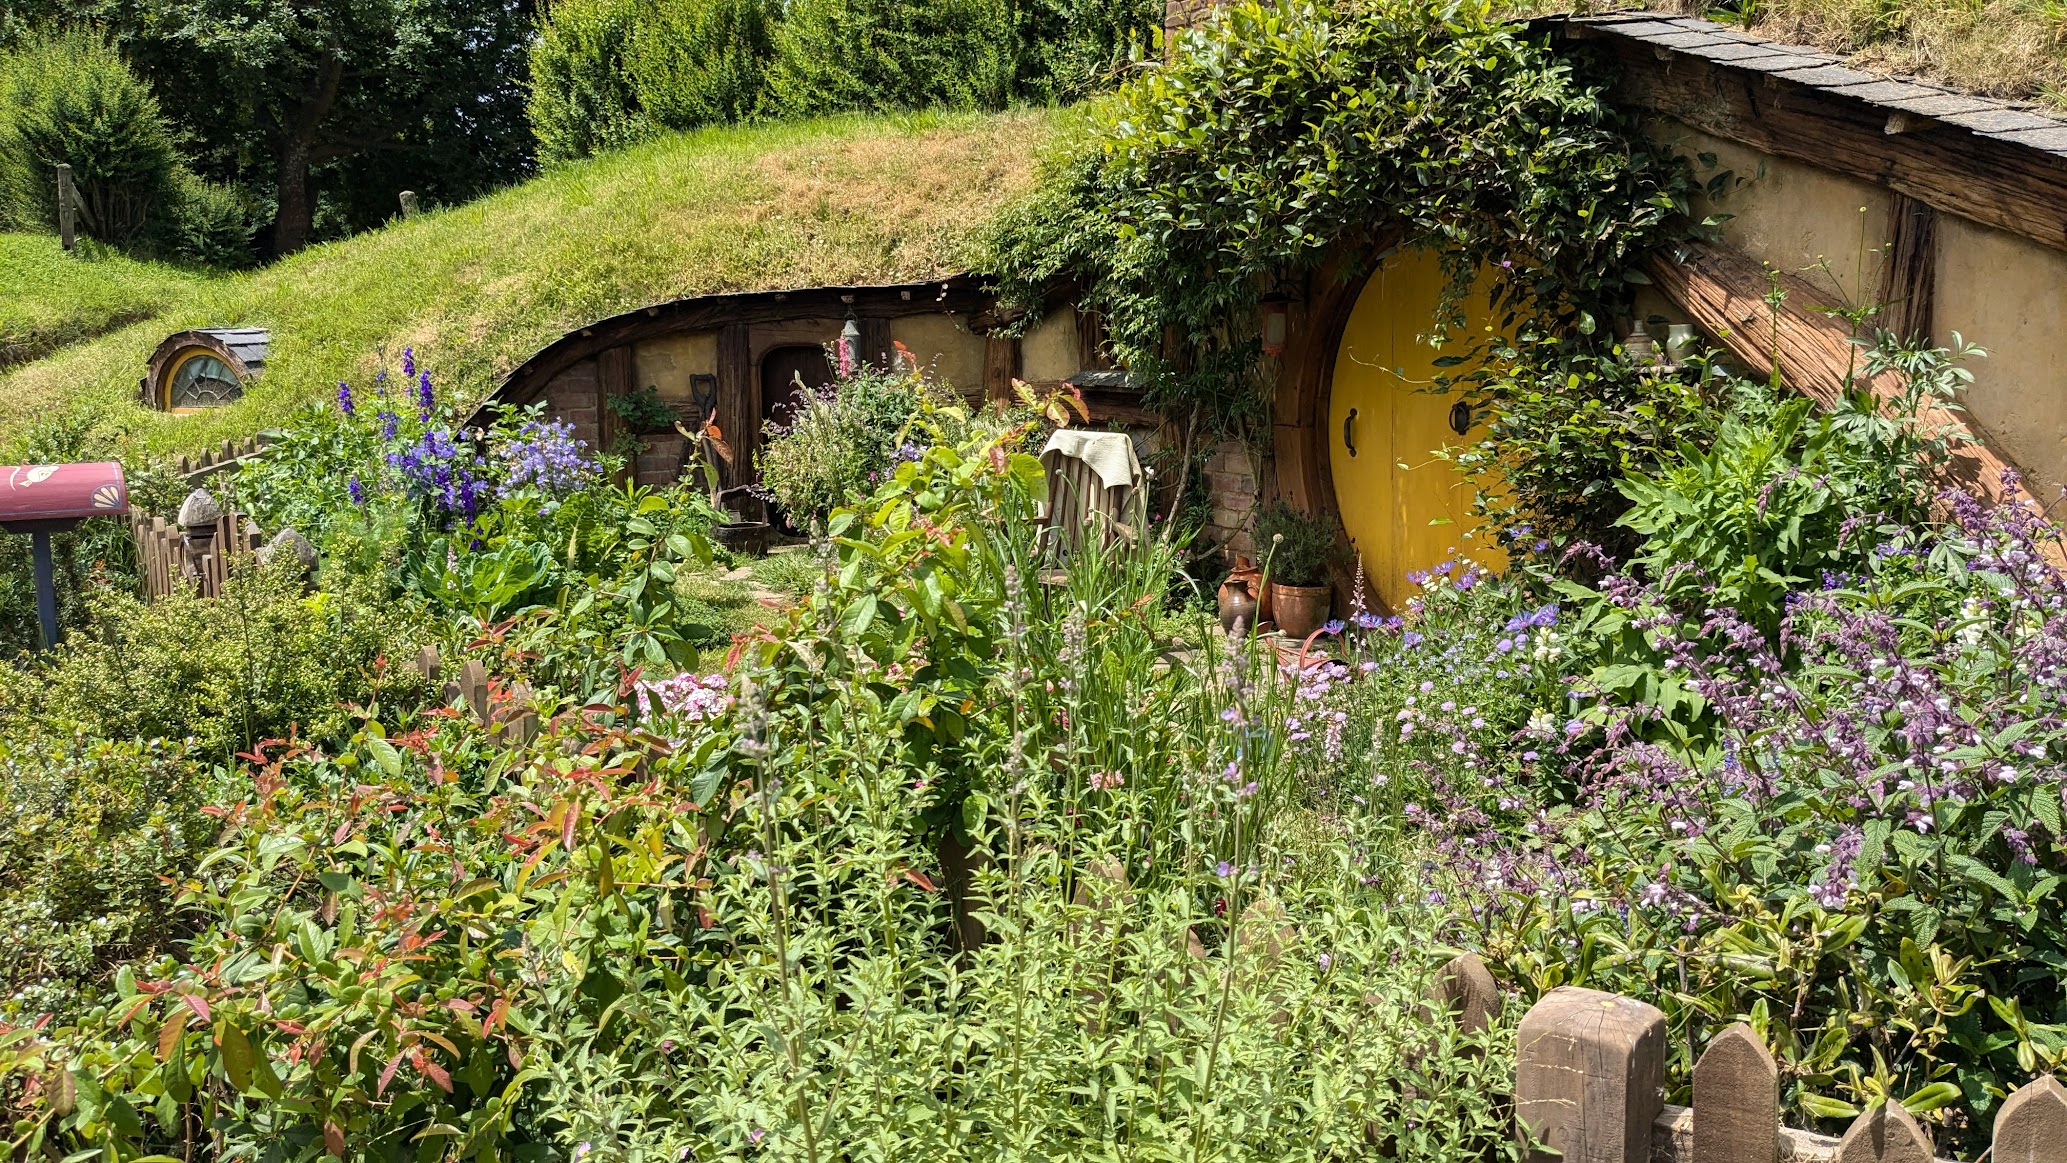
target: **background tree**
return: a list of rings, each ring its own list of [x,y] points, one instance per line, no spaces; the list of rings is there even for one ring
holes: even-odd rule
[[[266,248],[275,255],[290,253],[318,237],[373,225],[393,214],[399,189],[414,189],[432,201],[460,201],[530,172],[530,142],[524,117],[523,52],[533,26],[530,6],[521,0],[28,0],[21,8],[29,22],[92,22],[106,27],[152,87],[165,111],[193,142],[196,167],[206,176],[237,183],[272,208]]]

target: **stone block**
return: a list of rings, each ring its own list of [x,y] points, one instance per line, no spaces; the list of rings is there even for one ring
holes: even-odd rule
[[[1653,1124],[1663,1107],[1665,1017],[1657,1008],[1627,997],[1568,986],[1553,990],[1526,1014],[1519,1029],[1515,1097],[1518,1128],[1529,1163],[1650,1163]]]

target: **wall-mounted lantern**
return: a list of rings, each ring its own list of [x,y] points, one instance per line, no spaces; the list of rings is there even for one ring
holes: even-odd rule
[[[112,461],[50,465],[29,465],[0,468],[0,531],[31,535],[33,568],[43,648],[55,646],[58,632],[51,533],[68,530],[90,516],[121,516],[129,511],[126,483],[121,465]]]
[[[1259,331],[1263,353],[1273,357],[1281,355],[1286,349],[1288,335],[1290,298],[1281,292],[1273,292],[1264,296],[1259,302]]]
[[[839,338],[841,356],[840,361],[842,373],[858,367],[862,361],[862,335],[856,317],[850,313],[846,319]]]
[[[210,328],[177,333],[164,340],[150,357],[146,376],[140,382],[140,397],[145,406],[161,411],[182,412],[224,405],[240,399],[246,387],[261,375],[269,348],[271,333],[262,329],[238,328]]]

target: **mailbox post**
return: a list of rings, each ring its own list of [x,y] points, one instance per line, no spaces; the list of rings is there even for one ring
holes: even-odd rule
[[[120,463],[110,462],[0,467],[0,531],[30,535],[42,645],[47,649],[57,644],[58,631],[54,571],[50,534],[72,528],[90,516],[121,516],[129,511],[126,483]]]

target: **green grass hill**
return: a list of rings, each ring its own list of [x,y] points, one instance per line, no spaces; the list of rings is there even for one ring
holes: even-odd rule
[[[0,281],[0,337],[22,332],[50,355],[0,370],[0,457],[9,454],[38,420],[83,414],[137,453],[175,453],[242,436],[284,420],[299,405],[330,396],[339,380],[362,381],[410,345],[444,390],[479,397],[527,356],[573,327],[648,303],[692,295],[822,285],[917,281],[965,270],[979,230],[994,212],[1033,183],[1034,159],[1058,122],[1057,114],[1021,111],[990,115],[902,115],[709,130],[680,135],[560,169],[505,192],[301,253],[258,272],[210,277],[124,260],[71,258],[38,236],[0,235],[0,276],[27,270],[19,289]],[[264,376],[238,405],[184,417],[150,411],[135,399],[148,354],[168,333],[203,326],[270,327],[274,341]]]

